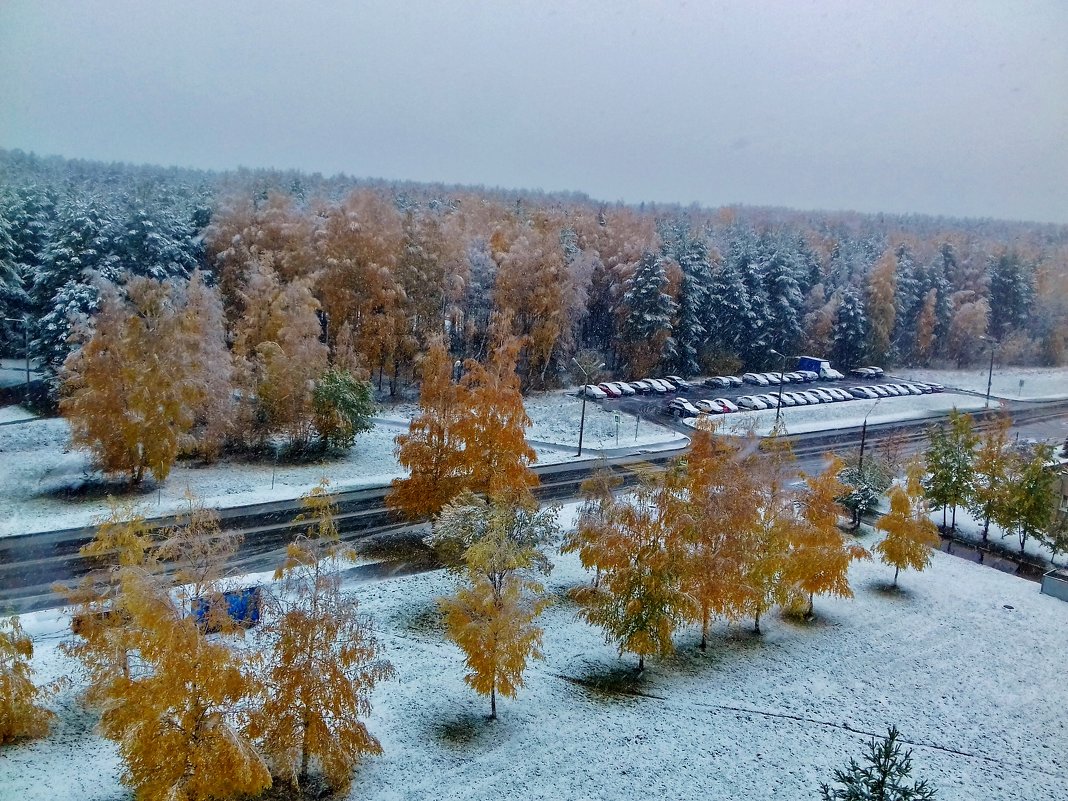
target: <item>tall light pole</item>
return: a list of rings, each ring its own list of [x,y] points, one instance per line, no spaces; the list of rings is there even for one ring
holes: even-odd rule
[[[779,378],[779,388],[777,397],[776,414],[774,427],[777,431],[780,420],[781,414],[783,384],[783,379],[785,372],[786,361],[788,357],[771,348],[771,353],[782,358],[782,363]]]
[[[578,446],[576,458],[582,456],[582,444],[583,440],[585,411],[587,393],[586,391],[590,382],[590,376],[586,369],[574,356],[571,361],[579,368],[583,375],[585,380],[581,393],[582,401],[582,407],[580,421],[580,428]],[[601,363],[592,369],[595,371],[602,368],[605,364]]]
[[[980,335],[979,339],[989,343],[991,348],[990,353],[990,361],[988,373],[988,382],[986,391],[985,406],[984,408],[988,409],[990,405],[990,400],[992,381],[992,374],[994,363],[995,355],[1001,343],[995,339]]]

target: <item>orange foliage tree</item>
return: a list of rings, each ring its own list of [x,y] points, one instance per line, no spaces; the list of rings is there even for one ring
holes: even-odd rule
[[[745,541],[742,534],[753,529],[756,523],[757,501],[752,483],[739,480],[738,446],[727,438],[717,434],[712,426],[703,421],[693,435],[690,451],[686,457],[683,484],[685,503],[681,506],[678,521],[685,544],[684,590],[693,598],[695,615],[702,629],[701,649],[706,650],[709,625],[714,616],[733,618],[741,616],[744,605]]]
[[[870,554],[861,546],[848,543],[839,525],[840,518],[846,511],[837,500],[846,494],[847,488],[837,479],[845,463],[833,456],[826,468],[816,476],[805,476],[806,490],[801,494],[800,519],[792,529],[789,554],[784,569],[784,582],[791,591],[808,597],[806,616],[811,616],[813,611],[813,596],[818,594],[849,598],[854,597],[848,579],[849,564],[856,559],[870,558]]]
[[[93,332],[84,346],[72,352],[65,362],[60,410],[70,423],[72,445],[90,450],[98,466],[106,473],[125,473],[133,483],[140,483],[148,471],[159,481],[165,480],[178,454],[181,440],[191,430],[196,393],[190,378],[190,365],[181,349],[180,318],[171,286],[143,278],[132,278],[127,285],[128,304],[112,284],[104,288]]]
[[[556,509],[539,510],[533,506],[519,506],[499,501],[487,502],[467,493],[445,508],[436,522],[431,544],[460,557],[451,561],[462,580],[454,596],[439,599],[450,638],[463,650],[468,671],[464,681],[477,692],[491,697],[491,719],[495,719],[497,693],[512,699],[523,685],[523,675],[529,658],[541,658],[542,631],[536,620],[548,603],[543,585],[534,578],[536,572],[547,574],[552,566],[542,549],[557,538]]]
[[[288,547],[285,563],[275,576],[282,581],[273,616],[260,628],[268,640],[260,702],[250,718],[249,732],[262,749],[273,772],[298,787],[307,785],[314,766],[318,768],[332,790],[343,793],[350,787],[352,770],[363,755],[383,753],[379,741],[370,733],[362,719],[371,712],[370,694],[377,683],[394,675],[393,667],[382,658],[371,621],[359,614],[356,599],[343,591],[341,584],[341,561],[352,553],[342,546],[335,521],[336,510],[325,480],[304,497],[306,531]]]
[[[666,656],[673,652],[673,634],[680,622],[694,617],[694,602],[683,586],[685,557],[682,540],[673,526],[671,495],[677,491],[673,473],[659,480],[647,477],[631,497],[617,500],[605,511],[598,536],[590,539],[579,555],[585,568],[598,570],[600,580],[597,585],[577,589],[574,594],[581,607],[581,617],[605,630],[606,641],[616,641],[620,653],[631,652],[638,656],[638,672],[644,670],[645,656]]]
[[[43,707],[39,703],[47,693],[33,683],[31,661],[33,654],[33,640],[23,632],[18,616],[0,620],[0,746],[19,739],[41,737],[48,733],[51,721],[55,718],[54,713]]]
[[[521,342],[513,337],[506,337],[497,344],[485,365],[469,359],[464,366],[466,372],[461,381],[465,404],[464,413],[456,426],[456,432],[463,445],[470,472],[470,489],[497,497],[527,497],[540,480],[530,467],[537,456],[526,440],[526,428],[532,424],[524,409],[516,363]]]
[[[386,505],[402,513],[407,519],[418,519],[435,515],[460,492],[471,471],[468,462],[469,454],[464,448],[457,429],[464,413],[460,389],[452,379],[452,361],[440,339],[433,343],[423,364],[419,400],[420,412],[411,422],[407,433],[396,436],[398,462],[410,472],[407,477],[393,480],[390,493],[386,497]]]
[[[243,671],[240,657],[225,643],[209,641],[192,616],[184,615],[161,584],[144,570],[132,567],[121,570],[122,611],[129,617],[123,635],[134,656],[128,673],[113,673],[99,690],[103,706],[100,728],[106,737],[115,741],[125,765],[122,782],[134,789],[138,801],[166,801],[177,798],[200,801],[240,797],[262,791],[272,783],[266,765],[236,723],[236,708],[250,696],[253,686],[251,678]]]

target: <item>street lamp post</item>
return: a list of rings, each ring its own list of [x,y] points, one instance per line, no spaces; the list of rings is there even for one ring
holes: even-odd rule
[[[786,361],[788,357],[771,348],[771,354],[782,357],[782,362],[779,379],[779,386],[777,398],[776,413],[775,422],[774,426],[777,432],[781,414],[783,386],[783,379],[785,372]]]
[[[584,430],[584,423],[587,391],[590,381],[590,376],[586,369],[574,356],[572,360],[582,373],[585,380],[581,393],[582,401],[582,406],[580,420],[580,429],[576,459],[582,455],[582,446]],[[598,370],[605,365],[602,363],[591,369]]]
[[[984,408],[989,409],[992,383],[992,374],[994,363],[995,355],[1001,343],[997,340],[984,336],[980,336],[979,339],[990,343],[991,348],[990,353],[990,360],[988,374],[988,382],[986,391],[985,404]]]
[[[865,481],[863,471],[863,467],[866,439],[866,431],[868,418],[878,405],[882,398],[879,398],[868,411],[863,419],[858,462],[857,473],[857,481],[862,485]],[[860,522],[860,511],[859,506],[853,511],[852,530],[855,532],[859,530]]]

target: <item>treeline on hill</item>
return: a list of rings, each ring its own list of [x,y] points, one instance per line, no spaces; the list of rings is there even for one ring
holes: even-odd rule
[[[55,378],[70,353],[87,343],[109,292],[129,302],[127,289],[135,278],[169,283],[176,298],[194,274],[223,305],[223,339],[238,368],[263,371],[271,353],[293,354],[281,340],[295,330],[282,319],[299,308],[305,337],[314,332],[327,354],[316,369],[339,368],[371,377],[380,391],[395,394],[415,379],[430,342],[443,334],[455,359],[486,358],[492,319],[500,314],[524,342],[518,366],[524,389],[551,387],[570,379],[571,357],[584,351],[621,377],[667,372],[684,374],[777,366],[768,351],[828,356],[845,368],[862,363],[968,366],[988,347],[981,335],[996,340],[1003,363],[1064,364],[1068,339],[1068,227],[1008,222],[739,208],[707,209],[596,203],[583,196],[375,182],[301,174],[240,171],[225,174],[38,158],[18,151],[0,151],[0,304],[3,351],[22,354],[22,316],[29,318],[32,353]]]

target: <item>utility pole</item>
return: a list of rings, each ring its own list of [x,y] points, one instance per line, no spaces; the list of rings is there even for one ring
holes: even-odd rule
[[[587,391],[590,381],[590,376],[585,367],[576,360],[573,356],[572,360],[582,373],[585,380],[581,393],[582,401],[578,447],[576,458],[581,457],[582,453],[582,448]],[[602,363],[591,369],[595,371],[600,369],[605,365]]]
[[[782,358],[782,361],[779,378],[779,388],[777,398],[775,423],[774,427],[777,432],[780,421],[781,415],[783,385],[783,379],[785,372],[786,361],[788,357],[771,348],[771,353]]]
[[[989,410],[990,404],[991,391],[992,383],[992,374],[996,352],[1000,346],[1000,342],[992,338],[980,335],[979,339],[990,343],[991,348],[990,355],[990,360],[988,374],[988,380],[984,408]]]

